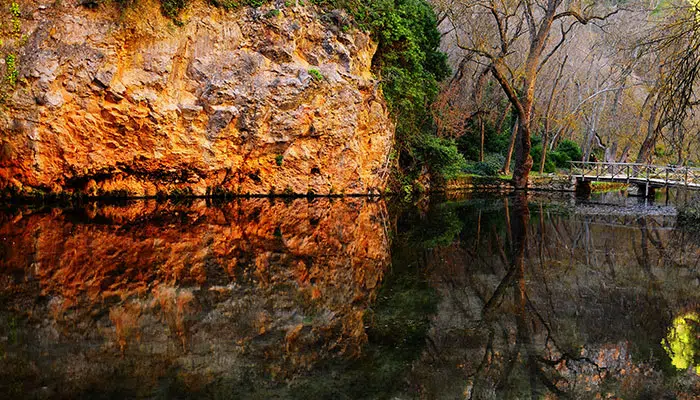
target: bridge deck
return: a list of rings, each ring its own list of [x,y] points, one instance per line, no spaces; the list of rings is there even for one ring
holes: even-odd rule
[[[571,176],[583,181],[605,181],[629,183],[654,187],[683,187],[700,191],[700,168],[695,168],[675,166],[662,166],[632,163],[575,162],[571,162]]]

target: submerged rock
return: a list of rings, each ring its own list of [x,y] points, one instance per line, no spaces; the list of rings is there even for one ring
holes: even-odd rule
[[[370,70],[376,46],[367,34],[356,30],[340,30],[315,7],[283,7],[279,12],[265,14],[270,5],[257,10],[246,7],[230,12],[193,2],[184,16],[181,28],[161,15],[158,2],[139,2],[122,11],[106,2],[94,8],[80,7],[75,0],[44,6],[32,1],[21,1],[23,34],[28,38],[18,50],[19,79],[0,119],[1,140],[4,151],[0,161],[0,190],[27,195],[51,192],[148,196],[184,192],[199,195],[215,193],[267,194],[271,193],[360,194],[384,189],[394,130],[383,96]]]

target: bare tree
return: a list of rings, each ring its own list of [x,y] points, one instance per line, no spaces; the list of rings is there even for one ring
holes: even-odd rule
[[[577,4],[556,0],[518,0],[514,1],[482,0],[453,0],[446,9],[445,17],[452,25],[452,31],[458,47],[479,58],[479,62],[488,69],[509,100],[518,119],[518,128],[515,140],[515,166],[513,174],[513,182],[516,188],[526,188],[533,160],[530,156],[532,120],[538,76],[543,67],[566,41],[569,34],[576,25],[587,24],[592,21],[603,21],[618,12],[618,8],[606,13],[596,13],[592,4],[581,9]]]

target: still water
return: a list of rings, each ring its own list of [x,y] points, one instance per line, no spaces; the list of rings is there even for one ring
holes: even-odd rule
[[[584,202],[565,196],[520,195],[433,199],[411,207],[366,199],[244,199],[228,201],[157,202],[153,200],[65,207],[11,206],[0,212],[0,397],[8,398],[416,399],[698,398],[700,394],[700,235],[675,228],[675,210],[664,203],[645,204],[606,194]]]

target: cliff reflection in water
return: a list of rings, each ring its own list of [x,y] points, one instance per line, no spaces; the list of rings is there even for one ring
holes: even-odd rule
[[[25,209],[2,214],[0,226],[0,338],[0,393],[28,396],[66,397],[104,392],[133,396],[165,395],[162,390],[180,393],[210,391],[217,384],[243,391],[256,384],[254,377],[267,377],[284,383],[312,368],[318,362],[331,357],[357,355],[367,339],[363,318],[389,263],[389,246],[384,204],[363,199],[339,201],[298,199],[291,201],[252,199],[208,206],[204,200],[182,205],[143,200],[123,206],[90,206],[78,209],[35,212]]]
[[[293,201],[258,199],[209,204],[202,200],[189,204],[136,202],[123,206],[94,206],[65,210],[5,212],[0,222],[0,393],[23,397],[83,397],[93,395],[122,397],[315,398],[391,399],[650,398],[700,398],[698,327],[694,318],[700,305],[700,237],[677,229],[671,209],[623,204],[576,204],[573,198],[520,197],[467,198],[409,207],[361,199]]]

